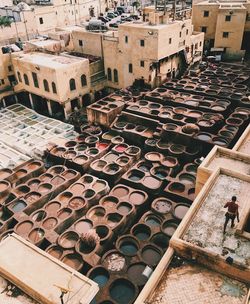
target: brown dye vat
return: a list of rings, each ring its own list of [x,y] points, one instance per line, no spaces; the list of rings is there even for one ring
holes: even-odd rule
[[[77,142],[75,141],[69,141],[65,143],[65,147],[72,147],[76,146]]]
[[[64,170],[66,171],[62,173],[62,176],[67,179],[70,179],[75,178],[75,177],[77,173],[75,171],[68,169],[69,170]]]
[[[121,198],[127,196],[129,192],[129,189],[127,187],[119,186],[118,187],[117,186],[113,192],[113,195],[119,198]]]
[[[128,164],[130,160],[129,157],[123,156],[120,157],[116,160],[118,161],[116,161],[119,166],[124,166]]]
[[[11,169],[3,168],[5,169],[0,169],[0,180],[3,180],[7,178],[14,173],[13,172]]]
[[[36,190],[41,182],[39,179],[32,179],[32,180],[27,183],[27,184],[30,188],[31,189],[35,190],[35,188]]]
[[[58,175],[59,176],[55,176],[51,181],[51,184],[55,186],[57,186],[65,182],[65,179]]]
[[[164,221],[161,227],[162,232],[166,234],[167,236],[172,237],[172,236],[177,228],[178,226],[178,222],[177,222],[173,220],[167,220],[165,221]]]
[[[130,194],[129,199],[129,201],[134,205],[140,205],[144,202],[146,198],[143,192],[135,191],[134,191]]]
[[[110,250],[112,251],[108,251],[102,258],[102,265],[110,272],[119,272],[125,270],[127,264],[124,255],[120,253],[121,252],[114,250]]]
[[[112,153],[108,153],[108,154],[104,156],[104,160],[108,161],[107,162],[111,163],[117,160],[119,156],[119,155],[116,154],[111,152]]]
[[[23,236],[28,234],[33,227],[35,225],[30,221],[25,221],[20,223],[14,228],[16,229],[14,229],[17,234]]]
[[[73,248],[76,244],[79,239],[79,235],[76,232],[72,231],[68,231],[59,236],[58,241],[58,243],[62,248],[69,249]]]
[[[48,218],[42,223],[44,224],[42,224],[45,229],[50,230],[57,226],[58,220],[56,218],[52,217]]]
[[[131,146],[127,148],[125,152],[127,154],[131,156],[139,158],[138,157],[140,156],[141,150],[141,149],[135,146]]]
[[[18,179],[19,179],[25,176],[26,174],[27,176],[28,171],[24,169],[21,169],[15,172],[15,173]]]
[[[161,162],[162,165],[167,167],[171,168],[175,167],[178,163],[177,159],[173,157],[169,156],[165,156],[163,160]]]
[[[184,174],[180,174],[178,177],[178,178],[183,184],[188,185],[194,185],[195,183],[195,176],[191,175],[192,174],[182,173]]]
[[[119,225],[122,221],[123,220],[123,216],[121,214],[117,213],[110,213],[106,215],[107,225],[112,229],[113,229]]]
[[[41,210],[35,212],[30,216],[32,216],[32,220],[36,222],[40,222],[46,218],[47,214],[45,211]]]
[[[156,266],[160,260],[162,256],[162,253],[160,249],[153,245],[145,245],[141,250],[141,257],[142,259],[147,265],[152,266]]]
[[[81,255],[76,253],[72,253],[65,255],[61,260],[61,261],[69,266],[74,269],[78,271],[82,268],[84,263],[83,262]]]
[[[100,221],[105,215],[106,214],[106,210],[102,207],[98,206],[95,206],[93,207],[88,211],[86,216],[93,221],[96,222]]]
[[[181,128],[181,131],[186,134],[194,134],[199,132],[199,130],[200,130],[198,126],[194,124],[187,124]]]
[[[84,165],[87,161],[88,163],[89,158],[88,157],[84,155],[79,155],[81,156],[78,156],[74,158],[74,162],[79,165]]]
[[[53,201],[45,205],[45,210],[49,213],[56,213],[61,207],[61,203],[56,201]]]
[[[113,138],[112,137],[111,142],[112,144],[117,145],[124,143],[124,138],[119,136],[117,136]]]
[[[81,183],[77,183],[73,184],[70,188],[70,190],[76,195],[78,195],[82,194],[85,189],[85,185]]]
[[[208,133],[201,133],[203,132],[197,134],[197,139],[204,141],[210,141],[212,139],[212,135]]]
[[[62,157],[66,150],[64,147],[56,147],[52,149],[50,153],[59,157]]]
[[[124,216],[129,214],[134,216],[135,210],[134,206],[127,202],[120,202],[117,206],[117,211]]]
[[[40,198],[42,195],[40,193],[32,191],[33,192],[29,192],[27,195],[26,194],[24,198],[27,203],[31,204],[35,202],[40,199]]]
[[[53,175],[48,173],[44,173],[46,174],[41,175],[39,178],[41,182],[50,182],[50,181],[53,177]]]
[[[131,230],[132,235],[134,235],[138,240],[143,241],[148,240],[150,238],[151,234],[151,230],[149,226],[144,224],[137,224],[133,226]]]
[[[55,175],[61,174],[65,171],[65,167],[61,166],[54,166],[50,168],[47,172],[52,174]]]
[[[141,263],[135,263],[129,266],[127,272],[127,274],[130,280],[136,284],[136,285],[141,286],[145,285],[148,279],[147,277],[142,274],[146,267],[146,265],[147,264],[139,262]]]
[[[74,230],[78,232],[79,234],[83,234],[87,232],[91,229],[93,228],[93,224],[92,221],[91,221],[87,219],[85,219],[77,221],[74,225]]]
[[[44,184],[40,184],[38,188],[38,191],[44,195],[45,194],[51,191],[52,187],[53,187],[52,185],[47,183],[42,183]]]
[[[85,205],[87,204],[83,198],[79,197],[74,197],[69,201],[68,206],[69,207],[74,210],[78,210],[87,206]]]
[[[61,193],[58,198],[59,201],[63,203],[67,203],[69,200],[73,195],[71,192],[67,191],[62,193]]]
[[[27,165],[28,170],[33,171],[37,170],[39,168],[43,165],[42,162],[37,161],[33,161]]]
[[[118,198],[115,196],[107,196],[100,201],[100,205],[108,209],[116,208],[116,206],[119,202]],[[125,196],[128,194],[123,195]]]
[[[37,245],[41,242],[43,238],[45,233],[43,229],[39,228],[36,228],[34,229],[30,232],[28,236],[29,240],[35,244],[37,244]]]
[[[173,213],[174,217],[178,219],[178,220],[182,220],[189,209],[189,205],[185,204],[177,204],[174,209]]]
[[[162,155],[160,153],[154,152],[150,152],[146,154],[145,157],[147,160],[154,162],[160,162],[162,159]]]
[[[63,255],[63,251],[61,247],[56,245],[53,245],[51,246],[46,249],[46,252],[50,254],[52,256],[58,259],[60,259],[62,256]]]
[[[106,183],[104,181],[98,180],[92,185],[93,191],[95,191],[97,193],[102,192],[105,188],[106,190]]]
[[[2,180],[0,182],[0,198],[4,193],[5,192],[9,189],[10,189],[10,183],[8,181]]]
[[[151,206],[152,209],[156,212],[160,214],[164,214],[164,215],[168,213],[172,210],[172,207],[173,203],[169,200],[162,197],[163,198],[159,198],[155,200],[154,200]]]
[[[143,185],[147,187],[152,189],[156,189],[160,187],[161,183],[161,181],[153,177],[147,176],[149,177],[145,177],[143,181]]]
[[[107,162],[103,160],[97,160],[91,163],[91,168],[94,170],[98,171],[102,171],[103,169],[107,164]]]
[[[63,220],[67,218],[71,215],[72,211],[72,210],[68,208],[64,208],[60,210],[57,212],[58,219],[59,218],[61,220]]]

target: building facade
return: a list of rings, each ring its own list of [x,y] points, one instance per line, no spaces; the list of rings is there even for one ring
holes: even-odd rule
[[[222,50],[225,59],[240,59],[245,56],[250,56],[250,3],[248,0],[244,1],[219,1],[209,0],[198,3],[193,6],[193,14],[192,21],[194,26],[194,30],[204,32],[205,36],[205,49],[210,50]]]

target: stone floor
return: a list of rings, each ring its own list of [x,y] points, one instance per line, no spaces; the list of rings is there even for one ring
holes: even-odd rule
[[[209,270],[201,266],[188,265],[184,265],[178,268],[172,268],[164,274],[158,286],[150,299],[148,299],[146,303],[155,304],[245,304],[247,293],[247,287],[243,284],[237,281],[228,278],[218,273]]]
[[[246,265],[250,265],[250,241],[235,234],[235,228],[230,227],[231,221],[228,225],[225,236],[223,233],[223,225],[224,225],[226,209],[224,207],[225,203],[231,199],[232,195],[236,195],[240,207],[239,214],[245,204],[249,203],[250,183],[225,175],[220,175],[217,180],[215,185],[213,186],[204,202],[192,221],[183,238],[185,241],[189,242],[218,254],[222,254],[223,249],[227,251],[229,256],[240,263]],[[235,219],[235,225],[237,222]]]

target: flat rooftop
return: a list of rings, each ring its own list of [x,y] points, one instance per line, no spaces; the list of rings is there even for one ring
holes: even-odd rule
[[[66,67],[64,66],[68,65],[75,65],[80,63],[84,60],[88,60],[84,58],[75,57],[71,56],[55,55],[45,53],[37,52],[29,52],[31,53],[26,53],[20,54],[20,55],[16,57],[22,62],[37,65],[46,67],[54,69]]]
[[[241,217],[241,212],[249,201],[250,182],[245,181],[224,174],[220,174],[212,188],[203,202],[200,208],[194,217],[191,223],[183,235],[182,239],[197,246],[221,255],[224,249],[226,249],[234,260],[244,265],[250,265],[250,244],[249,240],[235,234],[235,228],[230,228],[229,223],[225,236],[223,233],[223,227],[225,219],[225,215],[226,209],[223,208],[226,202],[230,200],[233,194],[237,196],[239,207],[239,213]]]
[[[204,304],[202,303],[211,304],[245,304],[248,289],[246,285],[216,272],[208,269],[202,266],[185,263],[181,266],[177,268],[171,268],[164,273],[157,287],[154,291],[151,298],[146,300],[151,304]]]
[[[119,28],[123,29],[126,28],[142,28],[150,30],[158,30],[163,28],[168,27],[174,24],[181,23],[182,25],[183,21],[180,21],[176,20],[174,21],[169,21],[168,23],[152,25],[148,22],[141,22],[139,21],[129,22],[122,24],[119,25]]]

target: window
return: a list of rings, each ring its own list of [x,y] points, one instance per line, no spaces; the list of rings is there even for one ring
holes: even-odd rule
[[[133,67],[131,63],[129,65],[129,73],[133,73]]]
[[[181,39],[182,33],[182,32],[179,32],[179,36]]]
[[[186,34],[187,36],[189,32],[187,28],[186,30]]]
[[[81,75],[81,83],[82,87],[83,87],[87,85],[87,82],[86,75],[82,74],[84,75]]]
[[[69,82],[70,86],[70,91],[76,90],[76,88],[75,79],[72,78],[72,80],[71,78]]]
[[[231,15],[226,15],[225,17],[225,21],[228,22],[232,21],[231,20]]]
[[[209,17],[209,11],[204,11],[203,17],[204,16],[205,17]]]
[[[10,64],[8,67],[8,71],[11,72],[12,70],[12,66]]]
[[[5,83],[4,79],[1,80],[2,85],[6,84]]]
[[[54,94],[57,94],[56,84],[53,82],[52,83],[52,90]]]
[[[43,18],[41,16],[39,19],[39,23],[41,24],[45,23],[43,21]]]
[[[140,40],[140,46],[143,47],[145,46],[145,41],[144,40]]]
[[[79,40],[79,46],[83,47],[81,46],[83,46],[83,41],[81,40]]]
[[[45,79],[43,80],[44,90],[47,92],[49,92],[49,85],[47,80]]]
[[[202,32],[206,33],[207,31],[207,27],[203,26],[202,25],[201,30]]]
[[[114,69],[114,82],[118,83],[118,73],[117,69]]]
[[[140,66],[143,67],[144,67],[144,61],[140,61]]]
[[[169,38],[169,44],[173,43],[172,42],[172,38]]]
[[[125,43],[128,43],[128,36],[125,36]]]
[[[202,44],[202,41],[200,41],[199,45],[201,48]]]
[[[112,73],[110,68],[108,68],[107,71],[107,76],[109,81],[112,81]]]
[[[32,72],[32,76],[34,85],[36,88],[39,88],[39,85],[37,75],[36,73]]]
[[[20,72],[18,71],[17,73],[19,83],[20,82],[22,82],[22,80]]]
[[[229,36],[229,32],[223,32],[223,38],[228,38]]]
[[[198,48],[198,43],[196,43],[195,46],[195,50],[199,49]]]
[[[24,81],[26,85],[29,85],[29,80],[27,75],[25,73],[24,75],[23,78],[24,76]]]

